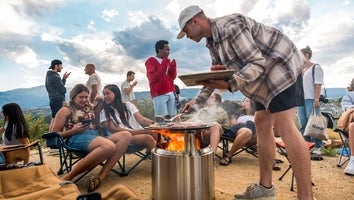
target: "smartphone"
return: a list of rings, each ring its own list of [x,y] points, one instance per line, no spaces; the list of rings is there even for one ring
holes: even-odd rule
[[[90,193],[84,194],[78,196],[76,200],[101,200],[101,197],[100,193],[94,192]]]
[[[92,119],[84,119],[82,120],[81,121],[81,122],[83,126],[87,126],[90,125],[91,121],[92,123]]]

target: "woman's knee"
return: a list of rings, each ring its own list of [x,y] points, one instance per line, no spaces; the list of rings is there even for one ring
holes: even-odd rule
[[[97,137],[97,141],[93,141],[97,143],[97,147],[98,146],[106,151],[111,151],[113,150],[114,152],[115,146],[114,142],[107,138],[101,137]]]

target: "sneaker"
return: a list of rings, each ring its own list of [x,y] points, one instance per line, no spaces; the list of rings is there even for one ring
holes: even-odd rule
[[[354,159],[350,159],[350,160],[347,166],[344,170],[344,173],[350,175],[354,175]]]
[[[311,160],[316,160],[318,161],[323,160],[322,153],[322,152],[321,148],[316,148],[312,151],[311,156]]]
[[[315,154],[322,156],[320,155],[322,155],[322,151],[321,148],[315,148],[312,153]]]
[[[251,184],[253,185],[248,186],[245,192],[237,194],[234,195],[234,199],[237,200],[246,200],[250,199],[259,200],[275,200],[275,190],[273,184],[272,187],[269,189],[268,189],[261,185],[257,183]]]

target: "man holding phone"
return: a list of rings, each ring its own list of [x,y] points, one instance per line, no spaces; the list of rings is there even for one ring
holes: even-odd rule
[[[47,71],[45,82],[45,86],[48,93],[50,103],[51,113],[51,122],[49,127],[49,131],[51,131],[53,122],[56,114],[63,105],[65,101],[66,88],[65,87],[66,80],[69,76],[71,72],[65,72],[62,79],[61,78],[59,74],[63,68],[62,64],[62,60],[55,59],[51,61],[51,64],[49,68],[50,70]]]

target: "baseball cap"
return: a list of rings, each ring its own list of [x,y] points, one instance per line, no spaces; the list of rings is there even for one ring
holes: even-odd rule
[[[62,61],[58,60],[59,59],[55,59],[51,61],[51,67],[50,65],[49,69],[53,69],[55,65],[59,65],[62,64]]]
[[[185,36],[185,32],[183,32],[183,29],[187,22],[193,17],[197,14],[203,11],[202,10],[202,9],[198,7],[200,6],[194,5],[187,7],[181,11],[180,16],[179,14],[178,22],[181,29],[181,30],[177,36],[177,39],[180,39],[184,37]]]

